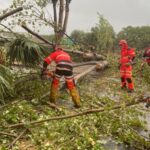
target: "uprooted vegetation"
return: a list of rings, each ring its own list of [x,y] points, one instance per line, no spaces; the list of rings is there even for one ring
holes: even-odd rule
[[[32,72],[28,73],[37,76],[32,80],[25,80],[29,75],[21,73],[19,76],[14,74],[16,84],[14,95],[6,98],[5,105],[1,106],[0,121],[1,125],[0,137],[1,149],[44,149],[93,149],[106,149],[108,140],[107,137],[111,137],[112,140],[115,140],[116,145],[124,144],[124,149],[128,146],[137,149],[145,150],[150,148],[149,135],[149,131],[146,126],[146,122],[142,119],[149,110],[148,109],[144,109],[143,104],[134,105],[139,98],[148,92],[150,88],[148,80],[149,76],[149,68],[145,64],[142,71],[139,66],[140,62],[138,62],[134,67],[134,78],[136,90],[132,95],[120,89],[120,84],[119,73],[116,59],[109,55],[108,59],[112,62],[108,69],[101,72],[97,73],[95,71],[85,77],[78,85],[80,91],[82,106],[80,109],[75,109],[70,98],[68,93],[64,90],[60,92],[60,98],[57,104],[59,109],[52,109],[48,102],[50,97],[42,95],[46,94],[49,91],[51,80],[41,80],[38,75]],[[94,109],[95,110],[100,109],[101,111],[89,114],[79,115],[62,119],[57,119],[59,118],[89,111]],[[129,103],[133,103],[133,105],[127,106],[125,105]],[[19,126],[17,125],[23,122],[23,125]],[[46,121],[37,122],[44,119]],[[143,73],[136,74],[140,71]],[[36,122],[38,123],[31,124],[32,122]],[[142,134],[143,132],[148,134]]]

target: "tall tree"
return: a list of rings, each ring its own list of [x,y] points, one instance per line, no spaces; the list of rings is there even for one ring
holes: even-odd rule
[[[99,18],[99,21],[97,25],[91,29],[91,31],[93,34],[95,41],[97,49],[104,52],[104,51],[107,52],[113,49],[115,38],[115,33],[113,27],[111,25],[102,15],[98,14]]]
[[[150,26],[146,26],[136,27],[129,26],[125,28],[124,28],[118,33],[117,37],[117,41],[119,41],[121,39],[126,39],[128,41],[129,45],[134,47],[138,49],[136,50],[141,49],[143,49],[144,48],[150,44]]]
[[[25,7],[26,9],[15,16],[15,18],[11,23],[12,25],[12,23],[16,25],[17,24],[21,25],[23,23],[21,22],[26,22],[27,25],[30,24],[36,29],[37,29],[38,25],[42,27],[43,26],[45,25],[51,28],[52,26],[55,36],[55,43],[58,43],[58,45],[61,41],[61,39],[66,31],[68,22],[69,10],[69,8],[71,0],[31,0],[33,1],[27,0],[13,0],[13,3],[11,7],[15,8],[19,5],[21,5]],[[53,16],[51,15],[53,12]],[[52,10],[53,8],[53,11],[50,10]],[[52,9],[51,8],[52,6]]]

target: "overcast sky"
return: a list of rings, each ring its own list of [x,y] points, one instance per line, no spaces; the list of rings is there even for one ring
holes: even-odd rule
[[[67,30],[69,33],[75,29],[78,29],[86,31],[90,31],[91,27],[96,26],[94,25],[98,22],[98,18],[97,11],[105,17],[113,27],[116,32],[120,31],[121,29],[122,28],[130,25],[135,26],[150,25],[150,0],[72,0],[70,7],[70,14],[68,24],[68,30]],[[11,4],[12,0],[0,0],[0,8],[1,10],[6,8]],[[43,32],[45,32],[44,29]]]

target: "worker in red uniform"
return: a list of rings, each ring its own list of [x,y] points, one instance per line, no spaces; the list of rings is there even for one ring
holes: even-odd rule
[[[129,93],[130,92],[133,92],[134,88],[134,85],[132,79],[132,68],[133,60],[135,56],[135,49],[133,48],[129,48],[126,40],[120,40],[119,44],[121,48],[120,66],[121,83],[121,87],[122,89],[127,88],[128,88]]]
[[[80,107],[80,97],[77,89],[75,85],[73,74],[73,69],[72,62],[71,58],[68,53],[64,52],[62,48],[56,46],[54,49],[56,50],[53,52],[47,57],[44,60],[42,72],[42,74],[43,76],[47,69],[47,67],[53,60],[56,64],[56,67],[54,75],[51,86],[50,97],[50,102],[55,103],[58,97],[58,94],[59,82],[62,76],[66,77],[65,78],[66,83],[67,87],[69,90],[72,97],[72,99],[74,103],[76,108]]]
[[[145,58],[145,62],[147,62],[147,63],[150,67],[150,47],[149,47],[145,49],[143,56]]]

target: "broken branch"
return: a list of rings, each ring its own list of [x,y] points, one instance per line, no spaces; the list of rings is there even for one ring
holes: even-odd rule
[[[72,118],[85,115],[91,114],[99,112],[99,113],[102,112],[106,111],[110,111],[122,108],[122,105],[116,105],[116,106],[105,109],[104,108],[96,109],[87,110],[82,112],[69,115],[59,116],[53,117],[46,119],[38,121],[33,121],[29,123],[28,124],[29,125],[34,125],[49,121],[54,120],[60,120]],[[146,101],[148,99],[139,98],[139,100],[125,104],[125,107],[127,107],[135,105]],[[26,125],[28,125],[24,123],[17,123],[19,124],[10,125],[9,128],[22,127]]]
[[[8,12],[5,14],[1,16],[0,17],[0,21],[1,21],[9,16],[10,16],[18,12],[23,10],[23,8],[21,7],[19,7],[15,9],[9,12]]]

